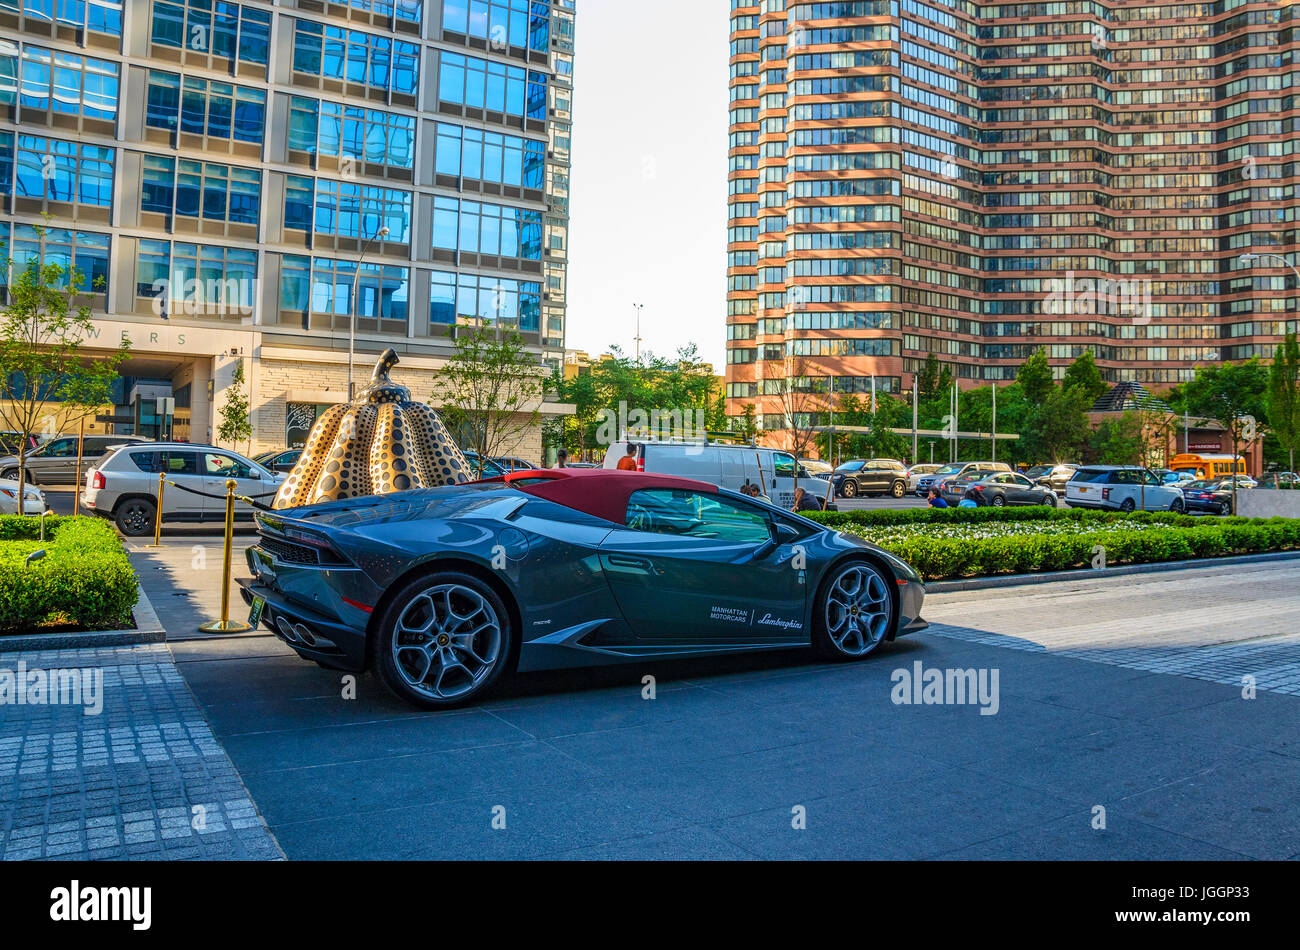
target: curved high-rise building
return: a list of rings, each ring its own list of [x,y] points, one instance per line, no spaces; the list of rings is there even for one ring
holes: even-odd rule
[[[1093,0],[1006,4],[951,0],[855,0],[815,2],[732,0],[727,349],[728,413],[754,403],[763,429],[785,429],[783,388],[827,394],[802,401],[817,410],[835,394],[906,390],[930,353],[966,385],[1011,379],[1026,356],[1045,346],[1058,375],[1082,350],[1092,349],[1105,378],[1159,388],[1189,378],[1197,364],[1270,355],[1282,333],[1297,326],[1296,123],[1293,2],[1164,3]]]

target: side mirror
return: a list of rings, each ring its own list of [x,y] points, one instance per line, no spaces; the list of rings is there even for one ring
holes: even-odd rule
[[[776,522],[774,538],[778,544],[790,543],[796,540],[800,537],[800,533],[797,529],[785,522]]]

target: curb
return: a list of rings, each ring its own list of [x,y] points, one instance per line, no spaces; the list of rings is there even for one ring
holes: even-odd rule
[[[1300,550],[1224,557],[1196,559],[1118,566],[1099,569],[1082,569],[1034,574],[1012,575],[929,582],[925,583],[926,594],[942,593],[1081,580],[1146,573],[1154,573],[1191,568],[1267,562],[1277,560],[1300,559]]]
[[[132,629],[101,631],[80,631],[22,636],[0,636],[0,653],[11,652],[100,647],[163,642],[166,638],[165,631],[143,589],[138,587],[138,600],[132,612],[136,627]]]

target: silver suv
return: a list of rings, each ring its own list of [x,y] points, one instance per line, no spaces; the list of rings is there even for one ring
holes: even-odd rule
[[[78,446],[78,435],[54,435],[28,453],[25,462],[25,474],[29,484],[53,484],[76,485],[81,481],[77,472]],[[147,441],[143,437],[128,435],[85,435],[82,453],[83,471],[111,448],[128,443],[139,443]],[[0,456],[0,479],[18,479],[19,460],[16,455]]]
[[[88,511],[113,519],[124,535],[135,537],[146,535],[154,531],[159,473],[178,486],[218,497],[211,498],[169,485],[164,488],[162,521],[222,521],[225,516],[225,482],[232,478],[237,482],[235,492],[268,504],[286,475],[274,472],[228,449],[189,443],[151,443],[121,446],[99,459],[87,473],[80,502]],[[235,518],[250,519],[253,511],[247,504],[236,502]]]
[[[1183,490],[1172,485],[1163,485],[1160,479],[1145,468],[1134,466],[1117,466],[1096,465],[1079,468],[1066,485],[1065,501],[1071,507],[1109,509],[1130,512],[1136,510],[1167,510],[1182,513],[1186,507]]]

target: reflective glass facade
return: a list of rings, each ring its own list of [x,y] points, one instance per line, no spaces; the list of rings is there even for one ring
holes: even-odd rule
[[[517,327],[539,352],[563,349],[574,24],[574,0],[279,0],[84,0],[0,0],[0,235],[15,258],[75,262],[96,284],[95,317],[138,325],[165,319],[172,335],[182,323],[221,331],[245,329],[279,346],[339,348],[321,335],[345,335],[355,314],[359,353],[399,344],[408,352],[438,357],[450,351],[449,329],[487,322]],[[245,345],[234,335],[224,353]]]

